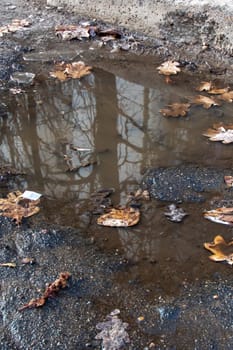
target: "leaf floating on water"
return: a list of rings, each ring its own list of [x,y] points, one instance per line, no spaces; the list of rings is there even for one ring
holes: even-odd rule
[[[233,91],[229,91],[224,93],[220,96],[219,95],[219,99],[223,100],[224,101],[232,103],[233,101]]]
[[[214,238],[214,242],[210,243],[204,243],[205,248],[213,253],[213,255],[209,256],[210,259],[217,262],[221,262],[224,261],[231,265],[233,265],[233,240],[228,243],[225,242],[224,238],[220,235],[219,235]]]
[[[61,62],[56,64],[54,72],[50,72],[50,76],[57,78],[62,81],[66,80],[70,78],[77,79],[79,79],[87,75],[91,74],[92,67],[90,66],[86,66],[84,62],[80,61],[76,62],[70,63]]]
[[[170,105],[167,106],[170,108],[162,109],[161,108],[160,112],[163,116],[168,117],[173,117],[186,116],[189,109],[191,105],[188,103],[174,103]]]
[[[224,180],[226,184],[227,187],[233,187],[233,176],[224,176]]]
[[[38,205],[40,202],[40,200],[32,200],[26,199],[22,197],[22,193],[19,191],[8,193],[7,198],[1,198],[0,201],[0,215],[11,218],[11,219],[15,220],[17,224],[21,223],[23,217],[29,217],[33,215],[38,213],[40,209]]]
[[[213,128],[210,128],[202,135],[208,137],[210,141],[220,141],[224,144],[228,144],[233,142],[233,125],[225,126],[217,125],[213,125]]]
[[[56,280],[52,283],[48,285],[48,286],[41,297],[36,299],[32,299],[26,304],[19,309],[19,311],[21,311],[28,308],[33,308],[33,307],[37,308],[43,306],[46,302],[48,298],[53,297],[62,289],[66,287],[67,285],[67,281],[70,277],[72,275],[68,272],[62,272]]]
[[[202,105],[205,109],[209,109],[212,106],[217,106],[221,105],[214,99],[203,95],[198,95],[193,99],[193,103],[197,104],[198,105]]]
[[[211,89],[212,85],[212,83],[210,82],[201,82],[201,83],[196,89],[196,90],[201,92],[202,91],[209,91]]]
[[[159,72],[159,74],[162,74],[167,76],[171,75],[175,75],[181,71],[180,67],[179,69],[180,63],[175,61],[170,60],[161,64],[157,69]]]
[[[140,213],[138,209],[136,209],[129,207],[130,208],[116,209],[111,209],[111,211],[107,213],[100,216],[97,220],[97,224],[100,225],[114,227],[127,227],[136,225],[139,222],[140,218]]]
[[[8,263],[0,263],[0,267],[6,267],[15,268],[16,267],[16,263],[10,262],[6,262]]]
[[[168,208],[169,211],[165,212],[164,214],[170,221],[175,222],[181,222],[184,218],[184,217],[188,215],[182,208],[177,208],[175,204],[170,204]]]
[[[209,220],[214,222],[229,225],[233,225],[233,209],[232,207],[228,208],[226,207],[222,207],[216,209],[204,212],[204,217]]]
[[[76,39],[81,40],[84,38],[89,38],[90,36],[89,32],[90,26],[72,25],[60,25],[54,28],[57,36],[61,38],[63,40],[69,40]]]
[[[122,322],[122,320],[116,315],[118,315],[120,311],[119,310],[115,310],[109,314],[106,318],[106,321],[98,323],[95,327],[101,332],[96,335],[95,339],[99,339],[102,340],[102,349],[107,350],[119,350],[123,348],[125,348],[126,345],[130,343],[130,339],[128,333],[126,332],[127,326],[128,328],[128,323]]]

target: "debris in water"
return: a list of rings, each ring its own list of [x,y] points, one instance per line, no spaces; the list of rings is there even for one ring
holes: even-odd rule
[[[70,78],[76,79],[79,79],[87,75],[91,74],[92,67],[90,66],[86,66],[84,62],[83,61],[80,61],[76,62],[68,63],[62,62],[58,63],[55,65],[55,69],[52,73],[51,71],[49,75],[62,81],[66,80]]]
[[[97,224],[100,225],[114,227],[127,227],[136,225],[139,222],[140,218],[140,211],[131,207],[127,208],[128,207],[119,209],[112,208],[108,213],[104,214],[97,219]]]
[[[209,256],[210,259],[217,262],[221,262],[224,261],[231,265],[233,265],[233,240],[228,243],[226,243],[224,239],[221,235],[217,235],[214,239],[214,242],[210,243],[204,243],[205,248],[213,253],[213,255]]]
[[[210,94],[217,95],[221,95],[228,92],[229,88],[230,87],[221,88],[217,88],[213,82],[202,82],[196,89],[196,90],[201,92],[202,91],[206,91]]]
[[[209,109],[212,106],[218,106],[221,104],[218,101],[212,98],[202,95],[198,95],[193,99],[193,103],[198,105],[202,105],[205,109]]]
[[[42,195],[39,193],[33,191],[29,191],[27,190],[22,194],[22,198],[23,198],[35,201],[36,200],[38,200]]]
[[[220,96],[219,95],[219,99],[223,100],[224,101],[232,103],[233,99],[233,91],[230,91],[226,92]]]
[[[78,25],[60,25],[55,28],[56,35],[62,39],[63,40],[69,40],[76,39],[81,40],[85,38],[89,38],[90,36],[89,32],[90,26]]]
[[[209,220],[214,222],[229,225],[233,225],[233,208],[231,207],[223,207],[219,208],[204,212],[204,217]]]
[[[40,209],[38,206],[39,202],[40,202],[39,199],[35,200],[26,199],[22,197],[22,193],[19,191],[8,193],[7,198],[1,198],[0,201],[0,215],[11,218],[11,219],[15,220],[17,224],[21,223],[23,217],[29,217],[33,215],[38,213]]]
[[[215,124],[214,123],[213,128],[209,128],[203,135],[209,138],[210,141],[220,141],[224,144],[228,144],[233,142],[233,124],[226,126],[221,125],[217,124]]]
[[[131,342],[128,333],[126,332],[127,326],[128,328],[128,323],[122,322],[122,320],[118,318],[118,314],[121,312],[117,309],[112,312],[106,317],[106,321],[98,323],[96,326],[97,329],[101,331],[101,332],[96,335],[95,339],[101,339],[102,341],[102,349],[107,350],[119,350],[124,347]]]
[[[40,298],[34,299],[32,299],[26,304],[19,309],[19,311],[23,311],[24,309],[31,308],[35,307],[35,308],[43,306],[46,302],[48,298],[53,297],[62,289],[66,287],[67,285],[67,281],[71,275],[69,272],[62,272],[56,280],[52,283],[48,285],[43,294]]]
[[[179,69],[180,63],[175,61],[170,60],[161,64],[157,69],[159,72],[159,74],[162,74],[167,76],[171,75],[175,75],[181,71],[180,67]]]
[[[174,103],[170,105],[167,106],[170,108],[161,109],[160,112],[163,116],[168,117],[173,117],[186,116],[189,109],[191,105],[192,104],[186,103]]]
[[[188,215],[182,208],[177,208],[175,204],[170,204],[168,208],[169,211],[165,212],[164,214],[170,221],[175,222],[181,222],[184,218],[184,217]]]

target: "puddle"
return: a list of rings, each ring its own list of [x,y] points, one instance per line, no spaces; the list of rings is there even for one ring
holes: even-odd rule
[[[211,241],[216,233],[230,234],[230,228],[216,225],[204,220],[201,214],[207,204],[186,204],[181,206],[190,214],[181,224],[170,223],[163,214],[169,203],[149,202],[142,207],[142,218],[139,224],[133,228],[121,229],[96,226],[96,218],[88,215],[91,194],[103,188],[116,188],[112,197],[114,205],[125,204],[129,193],[138,189],[144,171],[151,167],[187,164],[212,165],[227,168],[232,167],[232,147],[216,143],[211,143],[201,134],[216,122],[231,123],[233,105],[225,103],[220,107],[214,107],[206,110],[198,106],[192,107],[187,117],[173,118],[164,118],[158,110],[174,102],[186,101],[186,97],[196,95],[195,87],[203,80],[196,75],[181,74],[174,78],[174,84],[165,84],[164,77],[158,74],[154,63],[132,62],[128,66],[125,60],[122,65],[116,65],[113,73],[94,67],[93,74],[81,80],[70,80],[61,83],[53,78],[46,79],[41,73],[40,81],[30,88],[26,88],[23,93],[17,95],[9,94],[2,97],[8,108],[8,117],[0,120],[1,132],[1,160],[26,173],[25,179],[19,179],[8,188],[2,188],[2,194],[14,189],[28,189],[42,193],[45,197],[42,210],[35,220],[45,220],[51,222],[85,229],[88,236],[92,237],[100,247],[116,254],[122,254],[129,263],[127,271],[118,274],[117,279],[134,283],[142,283],[146,286],[156,285],[159,290],[174,293],[183,283],[212,276],[217,272],[224,275],[230,272],[224,265],[209,263],[208,254],[202,247],[205,241]],[[72,157],[72,166],[77,167],[77,171],[68,171]],[[37,70],[36,63],[30,62],[29,68]],[[80,152],[74,151],[74,147],[88,149]]]

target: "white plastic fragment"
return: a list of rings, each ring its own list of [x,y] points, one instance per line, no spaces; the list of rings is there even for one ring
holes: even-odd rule
[[[32,191],[30,191],[26,190],[22,195],[22,198],[32,200],[38,200],[42,195],[42,194]]]

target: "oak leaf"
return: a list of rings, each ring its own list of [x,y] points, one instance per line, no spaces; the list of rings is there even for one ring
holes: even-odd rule
[[[228,243],[226,243],[224,239],[221,235],[217,235],[212,243],[204,243],[205,248],[213,253],[213,255],[209,256],[210,259],[214,261],[219,262],[224,261],[231,265],[233,265],[233,240]]]
[[[62,81],[69,79],[69,78],[78,79],[90,74],[91,72],[92,67],[90,66],[86,66],[84,62],[80,61],[76,62],[70,63],[61,62],[56,64],[55,67],[55,71],[51,72],[50,71],[50,76],[57,78]]]
[[[174,103],[170,105],[167,106],[170,108],[161,109],[160,112],[163,116],[170,117],[186,116],[187,113],[191,105],[188,103]]]
[[[30,200],[22,198],[22,193],[19,191],[8,193],[7,198],[1,198],[0,201],[0,215],[13,219],[18,224],[22,223],[21,222],[23,217],[29,217],[33,215],[38,213],[40,209],[38,205],[40,202],[40,200]]]
[[[220,141],[224,144],[228,144],[233,142],[233,125],[224,126],[214,125],[213,124],[213,128],[209,128],[203,135],[209,138],[210,141]]]
[[[231,207],[221,207],[219,208],[204,212],[204,217],[209,220],[214,222],[223,224],[228,225],[233,225],[233,208]]]
[[[175,75],[181,71],[180,67],[179,69],[180,63],[175,61],[170,60],[161,64],[157,69],[159,72],[159,74],[167,75],[167,76],[171,75]]]
[[[131,207],[127,208],[125,208],[117,209],[113,208],[107,213],[100,216],[97,220],[97,224],[99,225],[115,227],[125,227],[132,226],[136,225],[139,221],[140,217],[140,213],[138,209],[135,209]]]
[[[209,109],[212,106],[218,106],[220,105],[219,102],[218,103],[215,99],[202,95],[198,95],[193,99],[193,103],[200,105],[202,105],[205,109]]]

